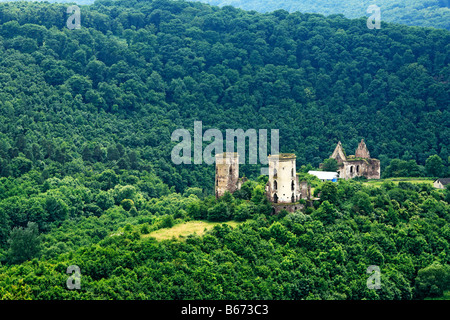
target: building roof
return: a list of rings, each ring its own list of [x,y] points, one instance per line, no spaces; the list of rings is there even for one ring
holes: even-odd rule
[[[450,178],[441,178],[439,179],[438,179],[434,182],[438,181],[441,182],[442,185],[445,185],[450,184]]]
[[[339,141],[333,153],[330,158],[332,158],[336,159],[338,163],[341,163],[343,161],[345,161],[347,157],[346,156],[344,150],[340,141]]]
[[[319,171],[308,171],[308,174],[314,175],[315,176],[322,180],[332,180],[339,177],[337,172]]]

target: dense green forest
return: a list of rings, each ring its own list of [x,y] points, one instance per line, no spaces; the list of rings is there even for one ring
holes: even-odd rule
[[[249,182],[234,196],[228,193],[217,202],[213,196],[201,197],[201,190],[192,188],[182,195],[173,193],[157,199],[147,200],[140,186],[142,179],[136,178],[134,184],[105,191],[87,187],[98,178],[54,180],[45,192],[36,193],[28,200],[34,202],[34,212],[50,213],[48,200],[58,194],[59,203],[52,203],[60,215],[55,219],[64,219],[63,213],[74,218],[48,224],[50,231],[39,235],[35,224],[11,232],[10,248],[4,255],[8,263],[0,267],[0,298],[5,299],[263,299],[387,299],[420,299],[439,296],[450,287],[449,252],[450,190],[438,191],[428,184],[385,183],[380,187],[366,187],[356,181],[341,181],[337,184],[329,182],[317,185],[322,198],[304,213],[281,212],[278,216],[269,215],[270,206],[263,194],[264,178]],[[218,221],[233,219],[247,221],[236,228],[219,225],[202,237],[196,236],[159,242],[144,236],[153,230],[170,227],[185,220],[203,218]],[[379,265],[381,274],[381,290],[368,289],[366,269],[370,265]],[[67,290],[67,267],[77,265],[81,271],[80,289]],[[9,214],[19,211],[21,204],[10,201],[7,208]],[[16,190],[31,189],[31,178],[24,180]],[[119,200],[124,196],[130,197],[131,207]],[[130,177],[117,175],[118,180]]]
[[[229,5],[246,10],[254,10],[260,12],[270,12],[282,9],[291,12],[299,11],[305,13],[317,13],[326,15],[341,14],[349,18],[359,18],[365,16],[369,16],[366,11],[370,5],[375,4],[379,6],[381,10],[381,16],[383,21],[398,23],[415,26],[432,27],[450,30],[450,1],[446,0],[379,0],[375,1],[369,0],[344,0],[340,1],[324,0],[193,0],[220,6],[225,6]]]
[[[339,140],[350,155],[363,137],[373,157],[381,159],[383,176],[448,176],[450,131],[449,103],[450,99],[450,31],[388,24],[377,30],[368,30],[365,18],[350,20],[340,15],[328,16],[280,11],[269,13],[248,12],[228,6],[221,8],[199,3],[176,1],[102,1],[81,8],[81,29],[67,29],[67,5],[23,2],[0,3],[0,297],[4,299],[168,299],[191,298],[230,299],[408,299],[439,295],[448,288],[449,191],[405,183],[372,188],[354,180],[325,185],[309,177],[321,198],[304,212],[271,216],[258,165],[243,165],[240,172],[251,178],[241,191],[217,201],[213,198],[214,166],[205,165],[174,165],[171,161],[171,133],[180,127],[193,131],[194,121],[202,121],[204,129],[280,129],[280,152],[295,152],[300,173],[317,166],[330,155]],[[235,228],[220,225],[203,237],[190,237],[181,241],[158,242],[142,235],[192,219],[247,221]],[[368,290],[365,284],[367,266],[380,265],[382,274],[382,290]],[[68,290],[65,285],[67,266],[79,265],[82,275],[82,290]]]
[[[30,1],[39,2],[58,3],[76,4],[79,5],[88,5],[93,4],[95,0],[0,0],[0,2],[17,2]]]
[[[448,167],[450,132],[448,104],[449,98],[449,32],[393,25],[377,30],[368,30],[364,19],[350,20],[337,16],[327,18],[312,14],[277,12],[269,14],[242,11],[229,7],[221,9],[197,3],[165,1],[121,2],[104,1],[82,8],[82,29],[70,30],[64,26],[68,15],[63,4],[17,2],[1,4],[1,90],[0,147],[1,175],[18,177],[32,168],[40,169],[42,176],[108,168],[154,171],[164,182],[181,192],[187,186],[201,186],[211,191],[214,170],[206,165],[176,166],[171,163],[171,133],[178,128],[193,129],[194,120],[202,121],[204,128],[280,129],[280,152],[296,152],[299,166],[309,163],[316,167],[330,155],[339,139],[347,150],[355,149],[361,138],[365,138],[372,156],[380,159],[384,169],[392,159],[414,160],[422,166],[431,155],[438,155]],[[255,178],[259,168],[243,167],[244,174]]]
[[[380,0],[375,1],[367,0],[344,0],[340,1],[322,0],[213,0],[186,0],[189,1],[201,2],[219,6],[232,6],[246,10],[253,10],[264,13],[275,11],[281,9],[291,12],[298,11],[304,13],[315,13],[327,15],[338,14],[342,14],[346,17],[351,18],[358,18],[370,15],[366,12],[369,5],[377,4],[382,11],[382,20],[384,21],[404,24],[414,26],[432,27],[450,30],[450,0]],[[45,0],[49,2],[66,3],[75,3],[85,5],[94,3],[94,0]],[[21,0],[0,0],[0,2],[5,1],[23,1]]]

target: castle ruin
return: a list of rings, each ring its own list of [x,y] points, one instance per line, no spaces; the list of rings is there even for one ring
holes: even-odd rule
[[[303,204],[298,203],[300,199],[310,199],[310,188],[306,182],[306,181],[299,182],[296,169],[296,158],[295,154],[291,154],[283,153],[284,154],[271,155],[268,157],[269,163],[269,179],[266,185],[266,194],[273,207],[273,213],[279,213],[282,209],[292,212],[305,208]]]
[[[338,164],[339,168],[338,170],[339,178],[348,179],[359,177],[365,177],[368,179],[380,179],[380,160],[376,159],[370,157],[370,154],[364,141],[364,139],[362,139],[357,148],[354,155],[346,155],[342,146],[341,142],[339,141],[333,153],[330,157],[336,160]]]
[[[239,178],[239,154],[236,152],[224,152],[226,153],[216,154],[216,163],[215,186],[215,191],[216,199],[224,195],[226,191],[233,193],[241,187],[241,181]]]
[[[305,180],[300,182],[296,170],[296,154],[286,153],[274,155],[269,155],[268,159],[269,165],[269,178],[265,188],[267,198],[272,204],[274,214],[279,213],[283,209],[289,212],[305,209],[305,200],[311,203],[311,190],[310,186]],[[330,157],[337,161],[339,178],[348,179],[365,176],[369,179],[380,179],[380,161],[371,157],[364,140],[361,140],[356,150],[354,155],[347,156],[340,141],[338,143],[333,153]],[[236,152],[226,152],[216,155],[215,196],[219,198],[224,195],[226,191],[233,193],[241,188],[244,179],[239,179],[239,154]]]
[[[273,213],[277,213],[283,209],[293,212],[304,208],[304,205],[299,203],[300,199],[310,200],[311,190],[306,181],[299,182],[296,170],[296,156],[293,154],[279,154],[269,156],[269,179],[266,185],[266,196],[273,205]],[[224,195],[226,191],[233,193],[241,188],[243,182],[239,177],[239,153],[228,153],[226,152],[216,155],[215,196],[218,198]]]

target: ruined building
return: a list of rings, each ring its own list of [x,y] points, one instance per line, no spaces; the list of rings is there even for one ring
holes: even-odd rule
[[[215,191],[216,199],[224,195],[225,191],[230,191],[228,192],[233,193],[241,187],[241,181],[239,178],[239,154],[234,152],[216,154],[216,163],[215,186]]]
[[[300,199],[300,191],[298,178],[296,172],[296,156],[293,154],[280,154],[278,155],[271,155],[268,157],[269,161],[269,178],[266,189],[268,199],[273,203],[294,203]]]
[[[283,209],[292,212],[298,210],[303,209],[304,205],[299,203],[300,199],[310,200],[311,191],[310,187],[305,181],[300,183],[296,171],[296,156],[293,154],[281,154],[277,155],[272,155],[268,157],[269,163],[269,179],[266,188],[266,194],[269,200],[273,205],[273,213],[277,213]],[[233,193],[241,188],[243,180],[239,178],[239,153],[220,153],[216,157],[215,194],[217,199],[222,196],[227,192]]]
[[[284,209],[290,212],[304,209],[305,205],[305,201],[311,205],[311,189],[306,181],[299,181],[296,171],[296,155],[284,153],[282,154],[268,156],[269,168],[269,178],[265,188],[267,198],[272,204],[274,215]],[[346,155],[341,143],[339,142],[330,158],[335,158],[339,166],[338,173],[340,178],[347,179],[364,176],[370,179],[380,179],[380,160],[371,158],[364,140],[361,140],[355,152],[355,155]],[[236,152],[227,152],[216,155],[215,196],[218,198],[224,195],[226,191],[232,193],[240,189],[244,180],[239,177],[239,154]]]
[[[380,179],[380,161],[377,159],[370,158],[370,154],[365,143],[363,139],[362,139],[357,148],[354,155],[346,155],[342,146],[341,142],[339,141],[333,153],[330,158],[335,158],[339,166],[338,173],[340,178],[346,179],[350,179],[355,177],[359,177],[363,176],[369,179]]]
[[[280,154],[276,155],[271,155],[268,157],[269,163],[269,179],[266,186],[266,195],[273,205],[274,213],[278,213],[282,209],[292,212],[303,208],[304,206],[298,202],[301,199],[309,199],[310,195],[310,188],[305,181],[300,184],[296,170],[296,158],[295,154]]]

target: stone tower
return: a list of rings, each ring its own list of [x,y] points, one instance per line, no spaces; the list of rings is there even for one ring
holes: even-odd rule
[[[216,199],[224,195],[225,191],[232,193],[239,189],[240,185],[239,176],[239,154],[236,152],[224,152],[226,153],[217,154],[215,159],[216,161],[215,186],[215,191]]]
[[[300,200],[301,196],[300,184],[296,172],[296,156],[293,154],[280,154],[278,155],[271,155],[268,157],[269,163],[269,179],[266,187],[266,191],[269,201],[275,204],[280,203],[294,203]]]

